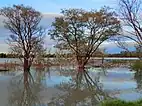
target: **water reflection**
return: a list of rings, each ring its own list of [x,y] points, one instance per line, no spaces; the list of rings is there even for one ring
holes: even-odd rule
[[[112,97],[116,97],[120,99],[127,100],[132,100],[139,99],[142,95],[139,90],[142,90],[142,80],[141,75],[142,75],[141,71],[134,72],[130,72],[129,69],[123,68],[119,68],[109,69],[108,68],[106,73],[99,69],[91,69],[82,73],[75,74],[74,70],[60,70],[57,68],[53,67],[51,68],[39,69],[35,69],[31,70],[31,73],[25,73],[19,74],[12,78],[12,81],[9,77],[10,82],[9,89],[9,97],[8,95],[9,105],[7,106],[96,106],[101,101],[105,99],[109,99]],[[138,92],[134,89],[137,88]],[[1,98],[3,96],[1,95],[0,95]]]
[[[137,86],[138,91],[142,91],[142,71],[136,71],[136,73],[134,75],[134,79],[136,80]]]
[[[38,82],[34,80],[30,72],[24,72],[22,76],[18,76],[18,78],[15,78],[11,80],[9,90],[10,91],[9,95],[10,93],[9,98],[9,106],[41,106],[40,100],[40,96],[39,93],[41,89],[41,83]]]
[[[108,94],[105,92],[103,90],[100,83],[98,81],[100,80],[94,80],[92,79],[87,71],[82,72],[84,73],[79,73],[77,74],[75,79],[72,79],[72,81],[68,83],[63,83],[59,85],[57,85],[57,88],[64,90],[66,92],[68,92],[66,94],[62,96],[56,97],[47,105],[51,106],[95,106],[99,104],[100,102],[101,101],[105,99],[109,99],[110,98]]]
[[[67,78],[71,78],[68,81],[60,83],[55,83],[54,86],[45,86],[49,84],[47,80],[49,79],[53,80],[53,76],[51,76],[49,75],[53,73],[51,72],[50,74],[50,69],[39,70],[35,69],[38,71],[25,72],[21,75],[19,75],[11,79],[13,80],[10,81],[9,90],[9,94],[8,99],[9,101],[8,106],[83,106],[81,105],[88,106],[93,106],[99,104],[99,102],[109,97],[107,93],[104,92],[100,83],[99,82],[99,77],[96,77],[94,78],[89,75],[91,74],[86,71],[83,73],[78,73],[76,76],[75,74],[71,76],[65,77]],[[57,91],[57,89],[63,92],[65,92],[61,95],[54,95],[55,93],[59,93],[59,91]],[[48,89],[48,87],[52,89],[50,93],[50,89]],[[59,74],[58,77],[60,76],[61,77]],[[60,80],[63,81],[63,80],[64,79]],[[51,96],[50,98],[48,97]]]
[[[136,79],[137,87],[138,91],[142,91],[142,61],[140,60],[138,60],[134,62],[131,66],[131,70],[135,72],[134,77],[135,81]]]

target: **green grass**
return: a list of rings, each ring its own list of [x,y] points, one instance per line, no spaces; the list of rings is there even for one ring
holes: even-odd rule
[[[122,100],[108,100],[103,102],[102,101],[101,106],[142,106],[142,100],[135,101],[131,102],[127,102]]]

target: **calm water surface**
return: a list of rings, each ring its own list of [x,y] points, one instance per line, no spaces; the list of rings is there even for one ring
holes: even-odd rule
[[[0,58],[0,63],[9,62],[19,62],[17,63],[21,62],[18,58]],[[107,57],[103,59],[107,60],[137,60],[139,58],[126,58],[128,57],[124,58],[121,58],[117,57],[119,58],[115,57]],[[95,58],[93,59],[101,59],[103,58],[98,58],[100,57],[96,58],[98,57]],[[51,59],[53,59],[52,57]],[[45,59],[46,59],[46,58],[45,57]]]
[[[64,70],[57,67],[53,67],[43,70],[37,70],[33,68],[30,73],[24,73],[19,71],[17,72],[0,72],[0,106],[94,106],[99,105],[99,101],[109,98],[117,98],[130,101],[131,100],[136,100],[142,97],[142,79],[140,76],[142,73],[137,73],[130,71],[126,68],[116,68],[106,69],[104,72],[102,69],[98,68],[90,68],[88,69],[89,75],[91,77],[78,77],[72,74],[71,73],[72,70]],[[75,78],[81,79],[81,82]],[[93,82],[90,81],[92,80]]]

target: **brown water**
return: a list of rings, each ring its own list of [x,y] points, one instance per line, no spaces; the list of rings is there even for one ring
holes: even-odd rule
[[[88,74],[80,74],[77,76],[74,74],[72,74],[73,70],[69,69],[61,69],[57,67],[53,67],[43,70],[37,70],[37,71],[33,68],[30,73],[23,73],[19,71],[17,72],[0,72],[0,106],[95,106],[99,105],[100,101],[105,100],[103,99],[118,98],[124,100],[136,100],[142,97],[141,91],[142,85],[142,79],[140,76],[142,73],[135,73],[128,70],[130,69],[124,68],[116,68],[106,69],[105,71],[99,68],[92,68],[88,69]]]

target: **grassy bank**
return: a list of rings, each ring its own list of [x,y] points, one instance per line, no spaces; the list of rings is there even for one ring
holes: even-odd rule
[[[142,99],[140,100],[131,102],[127,102],[122,100],[114,100],[106,101],[102,102],[101,106],[142,106]]]

